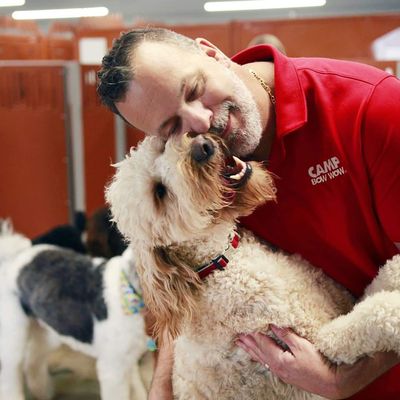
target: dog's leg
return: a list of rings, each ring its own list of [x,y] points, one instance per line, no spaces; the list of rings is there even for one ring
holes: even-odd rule
[[[366,297],[383,290],[387,291],[400,290],[400,255],[397,255],[387,262],[384,266],[380,268],[379,273],[374,279],[368,287],[366,288],[364,297]]]
[[[132,399],[137,400],[146,400],[147,398],[147,391],[144,385],[140,372],[139,366],[137,362],[132,363],[131,374],[131,386],[133,391],[133,395]]]
[[[48,400],[52,398],[54,394],[54,389],[53,382],[49,373],[47,360],[51,351],[58,347],[59,343],[51,342],[46,331],[36,323],[33,323],[30,330],[26,361],[25,362],[25,369],[28,388],[34,397],[41,400]]]
[[[0,383],[0,398],[4,400],[24,400],[23,379],[22,367],[27,340],[30,322],[20,307],[18,299],[7,290],[0,295],[0,324],[1,328],[0,339],[0,358],[1,362]]]
[[[376,352],[381,351],[394,351],[400,354],[400,291],[381,291],[366,298],[355,306],[353,310],[347,314],[339,317],[324,325],[318,333],[315,343],[318,349],[332,361],[339,363],[353,364],[359,358],[365,355],[371,355]]]
[[[98,358],[96,364],[96,368],[100,385],[101,397],[102,400],[112,400],[116,399],[121,400],[130,400],[130,378],[129,374],[130,370],[125,367],[126,359],[127,355],[120,355],[122,356],[102,354]]]

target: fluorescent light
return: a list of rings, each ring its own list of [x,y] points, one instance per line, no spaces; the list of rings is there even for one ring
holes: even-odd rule
[[[25,0],[0,0],[0,7],[6,7],[21,6],[25,4]]]
[[[37,10],[15,11],[12,14],[12,18],[18,20],[45,19],[63,19],[70,18],[93,17],[98,17],[108,15],[109,11],[107,7],[91,7],[87,8],[80,8],[58,9]]]
[[[326,0],[248,0],[246,1],[227,1],[205,2],[204,7],[205,11],[211,12],[230,11],[258,10],[267,9],[295,8],[304,7],[310,7],[323,6],[326,4]]]

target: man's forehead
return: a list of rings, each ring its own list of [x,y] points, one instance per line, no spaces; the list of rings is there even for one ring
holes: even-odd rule
[[[139,44],[134,54],[134,64],[139,66],[143,63],[153,63],[155,58],[160,58],[168,60],[173,58],[176,56],[181,56],[183,52],[185,54],[190,53],[183,51],[185,50],[176,45],[166,42],[145,41]]]
[[[138,74],[139,76],[147,73],[150,71],[156,71],[160,69],[166,70],[168,69],[177,73],[181,72],[183,73],[206,62],[209,57],[205,53],[199,49],[182,46],[168,42],[143,41],[136,49],[134,53],[132,65],[133,65],[134,75]]]

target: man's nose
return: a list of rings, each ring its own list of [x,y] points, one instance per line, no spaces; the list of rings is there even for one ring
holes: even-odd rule
[[[206,132],[210,129],[211,125],[212,116],[212,112],[210,109],[206,108],[199,102],[194,102],[187,106],[186,113],[184,117],[187,121],[188,126],[186,130],[191,132],[202,133]]]

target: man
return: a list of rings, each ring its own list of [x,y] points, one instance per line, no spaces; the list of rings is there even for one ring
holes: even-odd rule
[[[265,239],[286,251],[299,253],[358,296],[377,273],[379,266],[399,252],[400,230],[400,83],[396,78],[371,67],[345,62],[320,59],[291,59],[269,46],[258,46],[242,51],[231,60],[206,39],[192,40],[163,29],[145,29],[128,32],[115,42],[109,54],[104,57],[98,90],[103,102],[132,125],[149,134],[166,138],[189,131],[198,133],[211,131],[222,137],[234,153],[240,156],[267,162],[269,170],[276,175],[277,202],[264,205],[242,223]],[[365,358],[352,366],[328,367],[312,344],[285,327],[272,327],[276,335],[286,343],[291,351],[285,351],[264,335],[258,334],[238,337],[238,345],[250,353],[253,359],[267,365],[281,379],[309,391],[334,399],[344,398],[354,395],[354,399],[397,399],[400,395],[400,373],[399,358],[391,352],[379,353],[371,358]],[[150,395],[151,399],[172,399],[170,377],[173,361],[170,344],[161,349]]]

